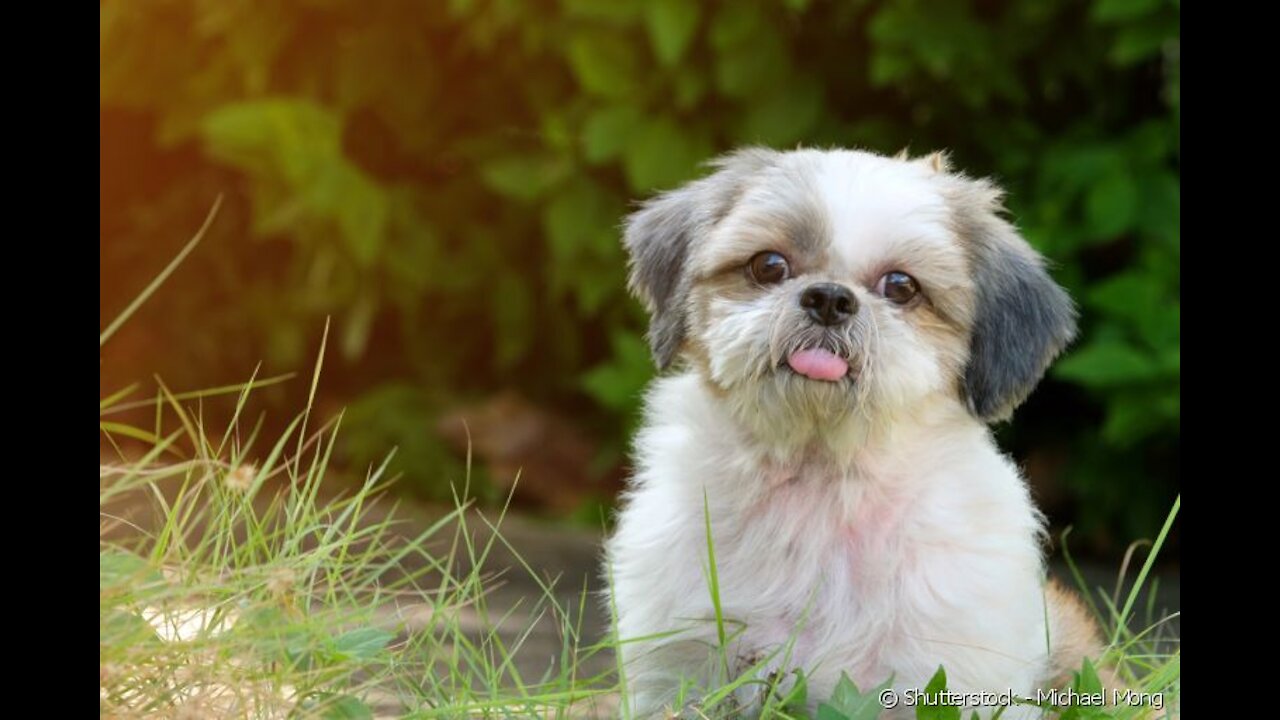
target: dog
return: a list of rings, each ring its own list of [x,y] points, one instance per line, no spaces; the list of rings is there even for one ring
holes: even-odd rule
[[[1044,522],[1016,465],[997,448],[988,425],[1009,419],[1076,333],[1074,302],[1046,271],[1045,262],[1002,216],[1003,193],[993,182],[956,172],[943,152],[917,158],[845,150],[746,148],[713,161],[710,175],[647,200],[624,222],[630,288],[650,313],[648,339],[661,375],[646,392],[643,424],[634,441],[633,471],[604,554],[631,715],[643,718],[674,711],[742,672],[759,678],[738,688],[736,717],[758,713],[778,679],[804,677],[810,706],[828,698],[844,673],[864,690],[889,681],[898,691],[921,690],[942,665],[952,692],[1009,691],[1024,696],[1061,683],[1101,650],[1097,630],[1077,598],[1046,578]],[[1032,716],[1034,708],[1013,707],[1002,717]]]

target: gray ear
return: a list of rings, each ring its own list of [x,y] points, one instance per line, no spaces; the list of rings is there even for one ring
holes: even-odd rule
[[[691,246],[700,240],[733,206],[750,176],[770,162],[777,153],[760,149],[748,149],[711,161],[716,173],[652,198],[626,219],[624,245],[630,256],[629,286],[650,313],[649,341],[657,366],[664,370],[670,366],[680,351],[686,335],[687,308],[690,280],[686,265]]]
[[[683,342],[685,334],[685,310],[683,306],[688,294],[688,284],[684,268],[690,245],[698,231],[698,208],[696,195],[691,188],[684,188],[656,196],[627,218],[623,243],[630,255],[629,286],[650,313],[648,338],[656,363],[661,370],[669,367]]]
[[[969,359],[962,384],[971,413],[988,422],[1007,419],[1037,385],[1051,362],[1073,340],[1076,330],[1076,310],[1068,294],[1047,274],[1041,257],[998,214],[999,191],[985,181],[974,181],[962,203],[956,207],[960,234],[968,242],[976,295]]]

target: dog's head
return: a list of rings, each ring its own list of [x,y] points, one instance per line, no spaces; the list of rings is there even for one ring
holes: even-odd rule
[[[810,433],[861,419],[871,426],[887,424],[922,407],[950,403],[987,422],[1006,418],[1024,400],[1075,332],[1075,311],[1067,294],[1047,275],[1040,257],[999,214],[1001,193],[993,184],[952,172],[940,153],[913,160],[855,151],[773,151],[750,148],[716,160],[713,174],[648,201],[626,221],[625,244],[631,256],[630,286],[651,312],[649,340],[660,368],[685,360],[740,409],[788,432]]]

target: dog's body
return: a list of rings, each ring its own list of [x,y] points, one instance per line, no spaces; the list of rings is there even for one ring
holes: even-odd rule
[[[939,155],[913,162],[848,151],[776,153],[756,150],[729,156],[713,176],[659,197],[630,218],[627,234],[633,287],[652,312],[650,339],[661,367],[685,360],[680,371],[657,380],[647,396],[645,424],[635,443],[635,474],[606,553],[632,709],[642,718],[698,695],[730,675],[756,666],[759,676],[803,670],[812,702],[827,698],[843,672],[865,690],[891,678],[899,689],[922,689],[941,664],[953,690],[1026,693],[1058,681],[1096,648],[1093,628],[1069,595],[1045,583],[1040,516],[1018,471],[999,451],[986,428],[1022,401],[1075,330],[1072,306],[1025,243],[997,215],[998,192],[988,184],[948,172]],[[727,646],[721,653],[710,580],[708,522]]]

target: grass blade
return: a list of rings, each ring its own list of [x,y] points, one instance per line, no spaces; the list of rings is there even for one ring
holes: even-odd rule
[[[100,349],[137,310],[160,286],[170,276],[202,239],[211,225],[222,203],[223,197],[221,193],[216,199],[202,226],[187,244],[159,275],[155,277],[152,281],[100,334]]]
[[[1180,493],[1176,498],[1163,526],[1154,543],[1131,589],[1124,606],[1119,615],[1112,639],[1112,644],[1116,643],[1127,625],[1128,618],[1149,573],[1165,541],[1180,508]]]

